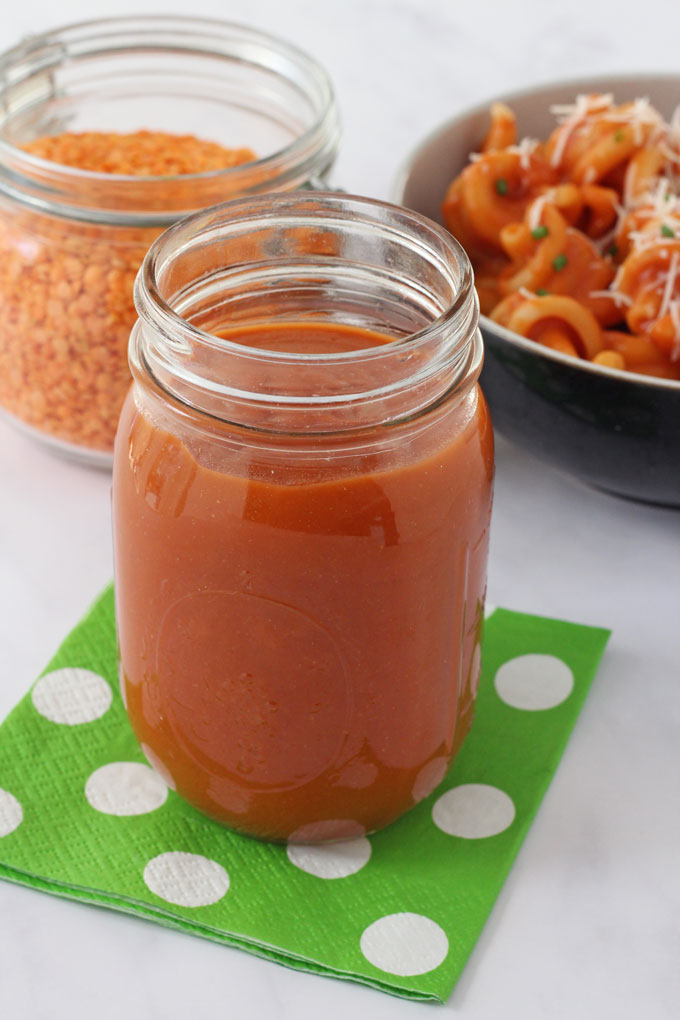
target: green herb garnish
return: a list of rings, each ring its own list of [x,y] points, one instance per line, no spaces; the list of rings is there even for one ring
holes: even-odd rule
[[[565,268],[568,262],[567,256],[563,253],[558,255],[553,259],[552,264],[554,271],[560,271]]]
[[[666,224],[662,224],[660,229],[661,231],[661,235],[668,238],[675,237],[676,235],[674,230]]]
[[[614,137],[614,141],[618,143],[622,142],[624,138],[624,134],[623,130],[619,129],[615,132]]]
[[[547,289],[543,288],[537,288],[536,293],[537,296],[549,296],[549,292],[550,293]]]
[[[495,184],[496,190],[499,195],[503,196],[507,195],[508,187],[507,180],[501,178],[496,180]]]
[[[543,238],[547,236],[549,232],[547,226],[541,225],[531,230],[531,235],[534,239],[538,240]]]
[[[619,254],[619,249],[617,243],[611,243],[606,250],[604,254],[614,257]]]

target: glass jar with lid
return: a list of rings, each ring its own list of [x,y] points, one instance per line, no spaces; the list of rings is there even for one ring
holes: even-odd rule
[[[135,316],[132,294],[134,278],[149,245],[160,232],[183,215],[234,197],[300,188],[313,179],[323,178],[334,161],[340,136],[337,110],[329,77],[314,60],[286,42],[250,28],[207,19],[176,17],[128,17],[86,22],[31,37],[0,55],[0,409],[15,423],[60,452],[103,465],[109,465],[119,411],[130,382],[126,356],[127,342]]]
[[[177,223],[152,245],[137,280],[138,319],[129,342],[133,384],[123,409],[116,443],[113,496],[116,602],[123,695],[132,726],[149,760],[188,802],[234,829],[258,838],[312,842],[348,838],[382,828],[427,795],[439,784],[469,729],[478,681],[493,470],[493,433],[477,381],[483,359],[477,305],[468,258],[452,237],[422,216],[386,204],[339,194],[301,192],[235,201]]]

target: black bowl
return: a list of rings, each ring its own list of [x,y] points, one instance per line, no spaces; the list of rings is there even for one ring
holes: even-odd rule
[[[481,326],[487,352],[481,380],[496,430],[546,461],[596,487],[636,500],[680,508],[680,382],[649,377],[602,367],[562,355],[510,331],[482,315]],[[441,222],[440,207],[449,182],[467,164],[469,153],[477,148],[488,124],[490,100],[453,118],[426,138],[413,152],[397,176],[392,193],[393,200]],[[618,102],[645,96],[667,117],[680,100],[680,74],[615,76],[572,80],[493,98],[506,102],[517,114],[520,136],[545,138],[555,125],[549,106],[572,101],[576,93],[613,92]]]

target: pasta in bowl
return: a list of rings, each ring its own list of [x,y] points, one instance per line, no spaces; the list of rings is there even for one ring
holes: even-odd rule
[[[394,182],[393,199],[445,223],[466,248],[475,269],[487,352],[482,382],[497,429],[553,464],[602,489],[641,500],[680,507],[680,474],[676,469],[680,436],[680,117],[674,111],[680,101],[680,76],[641,75],[636,77],[582,79],[506,96],[454,118],[430,136],[412,154]]]

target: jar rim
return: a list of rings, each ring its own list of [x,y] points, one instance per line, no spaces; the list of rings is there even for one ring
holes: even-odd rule
[[[228,51],[219,47],[220,40],[227,46],[230,40],[263,46],[268,54],[288,60],[293,67],[305,76],[304,95],[313,105],[314,119],[292,141],[257,159],[229,167],[189,174],[145,175],[107,173],[61,164],[30,153],[0,135],[0,166],[12,163],[12,182],[0,181],[0,191],[6,190],[14,197],[22,197],[16,182],[17,176],[27,178],[48,175],[67,189],[86,182],[124,188],[128,186],[145,187],[176,182],[189,183],[236,182],[241,176],[255,175],[256,184],[242,188],[242,194],[255,194],[276,185],[277,175],[296,173],[320,150],[327,149],[335,155],[339,138],[339,122],[333,84],[324,67],[303,49],[275,34],[235,21],[196,16],[155,14],[120,16],[78,21],[30,36],[0,53],[0,95],[13,84],[10,80],[12,69],[30,63],[46,45],[55,49],[50,63],[45,61],[40,70],[48,70],[70,56],[68,46],[92,45],[118,33],[131,35],[149,29],[179,37],[172,45],[192,53],[191,40],[197,33],[213,45],[200,50],[202,54],[229,57]],[[179,210],[170,215],[149,213],[148,221],[165,226],[191,210]],[[96,208],[87,207],[87,216],[80,216],[77,209],[69,208],[66,213],[76,218],[99,219]],[[41,208],[49,205],[49,200],[23,196],[26,203]],[[131,210],[115,210],[108,215],[117,222],[130,216]],[[170,47],[166,42],[154,43],[144,42],[160,52]],[[263,68],[269,65],[251,56],[251,62]],[[86,51],[106,54],[109,49]]]
[[[135,281],[135,303],[139,316],[153,328],[160,328],[166,336],[184,333],[203,343],[217,346],[236,356],[246,356],[269,363],[293,364],[314,361],[328,365],[385,357],[388,348],[384,345],[352,351],[314,354],[265,350],[231,342],[201,329],[181,316],[161,294],[157,278],[159,262],[167,257],[173,245],[196,241],[204,231],[225,216],[224,223],[233,221],[241,210],[251,210],[258,197],[246,196],[185,216],[167,229],[150,245]],[[350,204],[398,216],[438,240],[448,252],[461,276],[455,299],[443,312],[424,327],[389,345],[394,351],[408,343],[411,350],[443,329],[454,327],[475,296],[471,264],[462,246],[446,229],[418,212],[389,202],[357,194],[316,190],[309,194],[272,193],[262,197],[270,217],[300,201],[313,201],[338,206]]]
[[[134,378],[157,387],[171,399],[211,418],[265,432],[321,434],[410,420],[475,381],[481,368],[481,343],[478,327],[479,308],[469,261],[460,244],[442,227],[418,213],[383,201],[343,193],[299,191],[236,199],[180,220],[151,245],[135,282],[135,303],[140,317],[131,335],[129,358]],[[252,346],[224,337],[224,331],[280,322],[351,325],[394,339],[356,350],[308,354]]]

